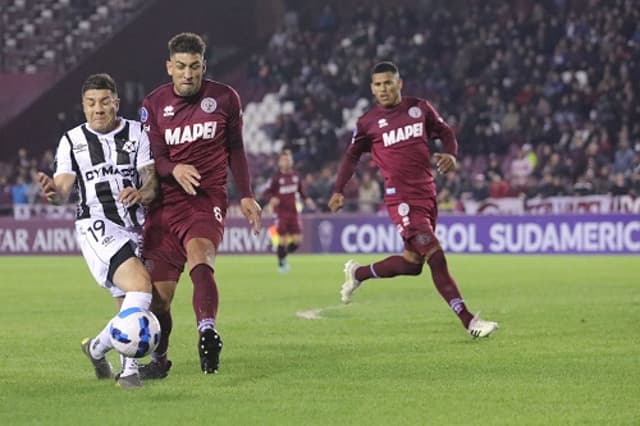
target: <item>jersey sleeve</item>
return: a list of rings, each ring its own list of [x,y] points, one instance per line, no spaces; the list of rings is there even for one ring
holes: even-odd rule
[[[228,139],[227,141],[230,149],[233,150],[233,149],[243,145],[243,136],[242,131],[243,123],[241,101],[239,94],[232,88],[230,88],[229,105],[227,122],[228,130]]]
[[[253,197],[247,160],[244,148],[242,130],[242,113],[240,97],[234,89],[230,88],[231,93],[230,95],[227,128],[227,144],[229,151],[229,167],[233,176],[236,186],[240,194],[241,198]]]
[[[299,175],[298,188],[298,192],[302,198],[302,199],[306,199],[310,197],[309,196],[304,185],[302,180]]]
[[[273,197],[277,196],[279,192],[279,182],[278,175],[276,175],[271,178],[269,186],[265,192],[265,201],[267,202]]]
[[[147,135],[150,146],[151,155],[154,158],[157,172],[160,177],[167,177],[171,175],[176,165],[170,159],[169,150],[166,144],[158,126],[155,111],[153,104],[148,98],[145,98],[140,113],[140,120]]]
[[[334,190],[335,193],[342,193],[347,183],[352,176],[362,154],[371,151],[371,140],[364,130],[360,120],[358,120],[351,142],[343,159],[340,165],[335,183]]]
[[[455,156],[458,154],[458,145],[454,131],[444,120],[433,106],[428,101],[423,101],[423,107],[425,111],[425,127],[430,138],[436,138],[441,140],[443,145],[443,152]]]
[[[151,151],[149,139],[147,133],[141,128],[138,148],[136,158],[136,169],[139,170],[150,164],[154,164],[153,156]]]
[[[76,174],[76,170],[73,170],[72,160],[71,156],[72,148],[71,142],[67,134],[65,133],[60,140],[56,151],[54,173],[54,177],[58,175],[65,174]]]

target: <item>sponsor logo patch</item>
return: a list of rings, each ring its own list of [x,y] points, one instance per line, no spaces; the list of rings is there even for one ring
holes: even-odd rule
[[[163,117],[173,117],[175,113],[174,114],[174,110],[173,106],[169,105],[163,108]]]

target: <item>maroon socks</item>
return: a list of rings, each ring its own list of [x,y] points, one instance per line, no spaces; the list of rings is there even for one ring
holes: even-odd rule
[[[193,294],[192,305],[196,318],[198,329],[200,333],[209,328],[214,328],[218,308],[219,300],[218,289],[214,277],[214,272],[211,266],[204,264],[199,264],[191,270],[190,275],[193,285]]]

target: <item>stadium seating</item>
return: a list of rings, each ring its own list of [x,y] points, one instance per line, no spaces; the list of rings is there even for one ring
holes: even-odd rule
[[[485,175],[484,182],[508,189],[496,193],[528,196],[616,191],[613,169],[621,174],[630,194],[640,195],[640,80],[636,79],[640,66],[640,8],[632,8],[632,1],[594,2],[523,0],[511,5],[497,0],[464,2],[465,8],[453,7],[460,2],[435,2],[430,9],[408,2],[383,7],[378,4],[342,10],[325,7],[320,14],[296,10],[294,1],[283,17],[282,24],[262,49],[252,52],[249,62],[237,64],[247,69],[237,87],[244,101],[244,135],[255,180],[262,183],[273,171],[273,155],[284,146],[293,148],[297,167],[308,177],[307,181],[322,198],[330,187],[325,180],[334,174],[358,116],[371,105],[367,72],[377,60],[393,60],[400,66],[406,95],[422,96],[433,102],[459,135],[461,168],[453,179],[438,178],[438,184],[456,198],[473,196],[475,187],[481,183],[477,175]],[[2,71],[24,73],[66,69],[124,25],[126,18],[146,6],[139,0],[109,2],[62,0],[13,0],[3,13]],[[520,152],[525,148],[533,170],[519,169]],[[508,185],[514,169],[528,173],[517,186]],[[594,182],[590,187],[581,184],[586,180]],[[138,105],[124,105],[129,112]],[[11,167],[10,182],[17,170]],[[67,117],[78,117],[68,110]],[[549,181],[556,182],[550,190]]]

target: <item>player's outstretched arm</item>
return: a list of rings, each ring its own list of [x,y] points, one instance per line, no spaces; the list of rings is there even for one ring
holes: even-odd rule
[[[247,219],[252,226],[254,234],[257,235],[260,233],[261,225],[261,213],[262,209],[255,199],[251,197],[245,197],[240,200],[240,207],[243,214]]]
[[[344,203],[344,195],[341,193],[333,193],[328,203],[329,208],[332,212],[336,212],[342,208]]]
[[[60,174],[53,178],[42,172],[38,172],[37,176],[39,185],[42,193],[47,199],[50,204],[62,204],[67,202],[76,178],[75,174],[70,174],[66,173]]]

